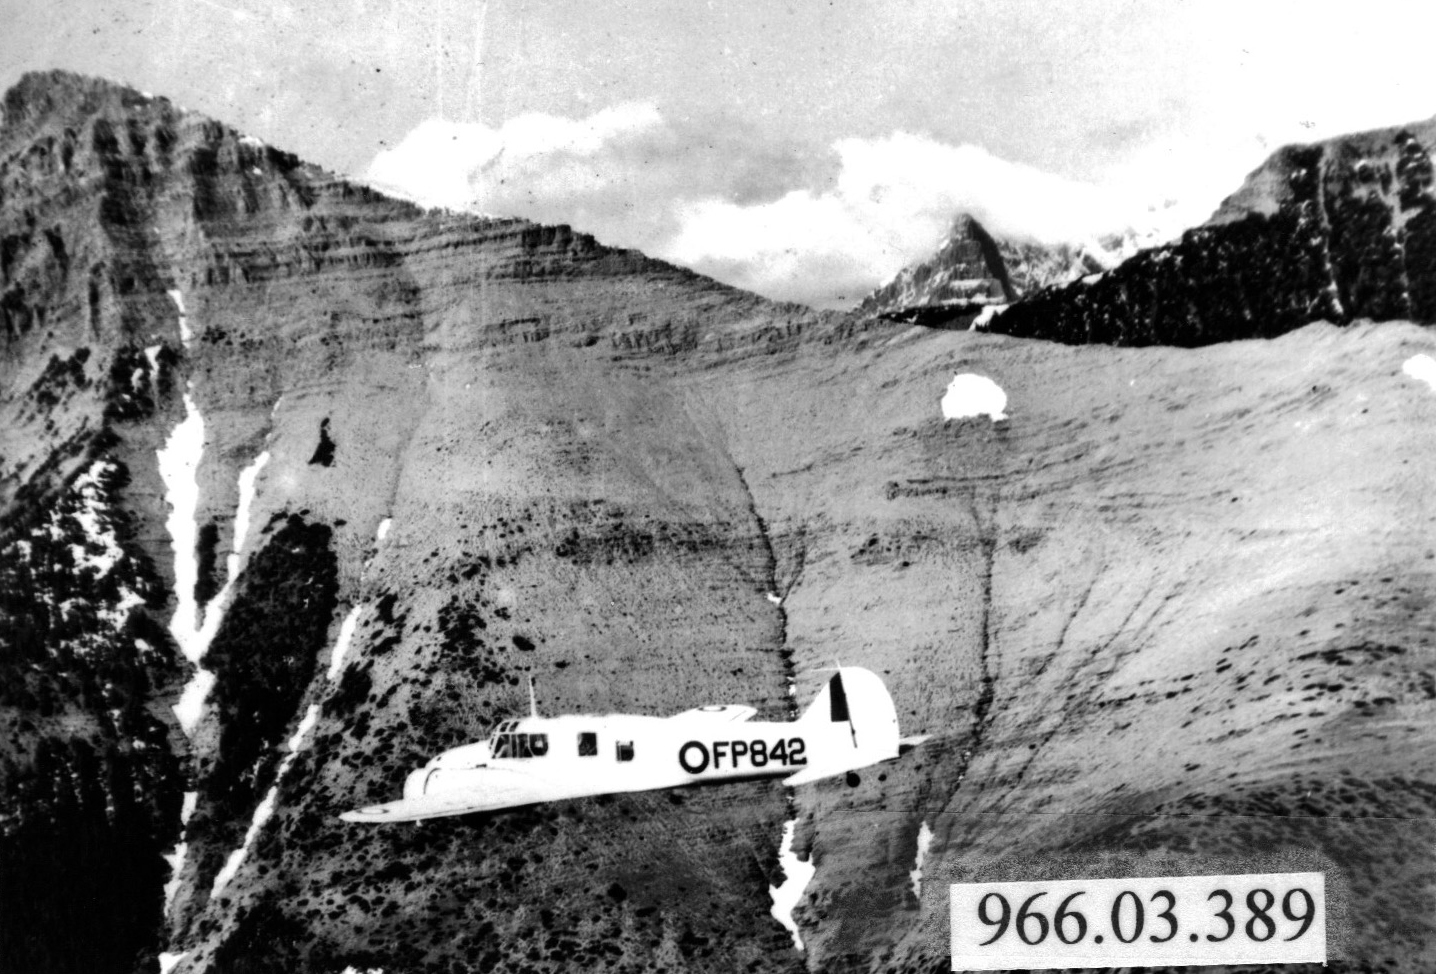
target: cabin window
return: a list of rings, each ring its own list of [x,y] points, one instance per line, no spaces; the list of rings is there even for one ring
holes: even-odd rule
[[[632,761],[634,757],[634,746],[632,741],[623,742],[616,742],[616,754],[618,762],[625,762]]]
[[[598,753],[597,733],[589,732],[581,732],[578,736],[578,756],[596,756]]]
[[[547,754],[548,750],[547,734],[536,734],[528,734],[530,749],[534,757],[541,757]]]

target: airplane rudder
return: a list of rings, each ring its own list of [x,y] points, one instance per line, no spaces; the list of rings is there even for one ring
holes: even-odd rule
[[[799,718],[803,722],[817,721],[833,723],[858,723],[874,725],[896,724],[895,707],[884,683],[875,673],[861,667],[841,667],[829,679]]]
[[[860,735],[866,737],[868,746],[876,745],[879,749],[896,751],[898,743],[898,724],[895,706],[886,685],[878,675],[867,669],[856,667],[843,667],[839,673],[851,718]]]

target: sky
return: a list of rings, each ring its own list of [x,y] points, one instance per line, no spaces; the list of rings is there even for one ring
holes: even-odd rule
[[[936,248],[958,211],[972,212],[998,232],[1041,240],[1080,240],[1130,227],[1163,238],[1202,221],[1277,146],[1436,116],[1436,89],[1426,57],[1436,5],[1390,0],[1349,4],[1158,0],[820,0],[124,0],[0,0],[0,87],[30,69],[65,68],[120,81],[174,100],[335,171],[432,205],[574,225],[611,245],[633,247],[774,298],[842,308]]]

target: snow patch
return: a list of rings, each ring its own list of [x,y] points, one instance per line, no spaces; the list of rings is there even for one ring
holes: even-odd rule
[[[193,663],[199,662],[192,636],[197,627],[198,608],[193,595],[198,573],[196,550],[197,529],[195,519],[198,503],[198,485],[196,477],[204,444],[204,422],[190,395],[186,393],[184,397],[186,416],[172,431],[165,444],[157,453],[159,469],[170,511],[166,524],[175,554],[174,574],[177,605],[170,629],[185,656]]]
[[[99,458],[72,483],[70,496],[60,509],[51,511],[45,525],[35,530],[45,532],[52,542],[75,535],[61,523],[68,518],[77,524],[84,539],[82,544],[71,543],[69,547],[75,573],[92,572],[97,580],[109,576],[125,557],[116,535],[109,505],[104,498],[101,478],[115,469],[111,461]],[[132,609],[145,603],[139,595],[123,583],[117,583],[118,599],[112,607],[94,606],[95,615],[117,633],[121,633]],[[62,612],[73,612],[78,606],[77,600],[67,600],[59,605]],[[28,557],[32,547],[29,541],[20,541],[21,551]],[[89,649],[87,645],[75,645],[77,652]]]
[[[191,735],[202,715],[204,703],[215,682],[215,675],[210,671],[198,667],[194,674],[184,687],[179,700],[172,709],[186,735]]]
[[[969,326],[969,330],[986,330],[996,316],[1007,309],[1008,305],[1000,303],[993,303],[985,306]]]
[[[191,734],[199,719],[215,677],[199,666],[216,634],[240,568],[240,557],[248,530],[257,477],[269,459],[268,451],[262,453],[238,475],[239,498],[234,523],[234,541],[227,562],[227,578],[220,592],[203,608],[193,597],[198,574],[197,550],[198,472],[204,445],[204,422],[188,392],[184,398],[187,417],[178,424],[158,454],[160,471],[171,513],[166,522],[175,555],[175,585],[176,609],[169,628],[185,657],[197,668],[174,710],[185,732]]]
[[[307,710],[305,716],[301,721],[296,730],[287,743],[290,753],[286,760],[281,766],[281,771],[287,768],[288,764],[302,747],[305,738],[316,722],[319,711],[318,704],[313,704]]]
[[[182,342],[187,348],[194,337],[189,327],[182,293],[177,289],[170,289],[166,292],[177,308]]]
[[[250,514],[255,494],[255,484],[258,476],[270,459],[269,451],[264,451],[258,455],[254,461],[239,474],[238,485],[240,496],[234,522],[234,531],[233,552],[229,566],[229,574],[232,579],[238,572],[237,557],[243,546],[247,536],[250,520]]]
[[[182,835],[180,840],[171,852],[162,856],[170,864],[171,872],[170,878],[163,887],[164,897],[164,912],[168,914],[180,884],[180,877],[187,854],[187,844],[184,840],[183,830],[192,816],[197,804],[198,792],[185,792],[183,800],[181,814]]]
[[[766,596],[769,601],[775,605],[782,605],[783,600],[777,593],[769,591]]]
[[[332,681],[337,679],[342,667],[344,659],[357,626],[356,622],[363,606],[357,605],[352,608],[343,621],[334,647],[327,677]]]
[[[933,834],[927,823],[923,821],[918,832],[914,869],[909,873],[915,898],[921,900],[922,874],[922,868],[933,838]]]
[[[187,954],[187,952],[169,953],[171,952],[161,952],[158,958],[160,974],[169,974]]]
[[[1402,368],[1403,373],[1415,379],[1426,383],[1436,392],[1436,360],[1425,354],[1418,354],[1407,359]]]
[[[282,761],[275,776],[275,781],[263,800],[256,808],[242,846],[231,853],[224,866],[215,878],[210,898],[216,897],[237,872],[249,850],[275,810],[280,785],[309,732],[317,720],[319,704],[311,704],[287,745],[289,752]]]
[[[392,518],[385,517],[379,524],[376,533],[376,543],[384,540],[389,532],[392,525]]]
[[[958,419],[988,415],[994,422],[1008,418],[1004,411],[1007,405],[1007,395],[991,378],[969,373],[955,375],[941,401],[941,408],[945,420]]]
[[[771,914],[786,928],[791,932],[796,950],[805,950],[798,928],[792,917],[792,912],[800,900],[805,889],[815,873],[816,866],[810,862],[802,862],[792,850],[796,824],[796,819],[785,822],[780,851],[780,862],[787,878],[781,886],[770,886],[770,893],[773,903]]]
[[[181,881],[181,873],[187,854],[187,843],[181,840],[171,852],[163,856],[171,870],[170,879],[163,885],[164,905],[164,912],[168,914]]]
[[[262,140],[251,135],[244,135],[239,138],[240,144],[256,148],[263,148],[265,144]]]

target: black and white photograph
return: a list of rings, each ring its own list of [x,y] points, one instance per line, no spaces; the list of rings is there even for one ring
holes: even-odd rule
[[[1243,974],[1425,974],[1436,969],[1436,9],[1394,0],[1349,4],[1160,0],[0,0],[0,974],[939,974],[950,971],[1213,971]]]

